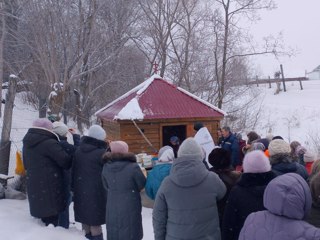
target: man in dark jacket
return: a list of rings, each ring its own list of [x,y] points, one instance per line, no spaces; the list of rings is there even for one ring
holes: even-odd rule
[[[74,195],[74,205],[75,221],[82,223],[82,227],[85,232],[88,239],[95,240],[103,240],[101,225],[105,224],[106,201],[101,177],[103,166],[102,157],[108,147],[106,140],[105,142],[106,134],[103,128],[98,125],[94,125],[89,128],[88,136],[82,137],[80,145],[76,151],[73,166],[73,170],[72,174]]]
[[[226,191],[226,187],[217,174],[207,170],[202,162],[203,153],[201,148],[197,142],[192,138],[188,138],[181,145],[178,152],[178,158],[173,160],[173,165],[169,176],[165,178],[160,187],[157,194],[153,211],[153,223],[155,240],[193,239],[202,240],[208,239],[213,240],[220,240],[220,233],[219,220],[217,206],[217,201],[223,198]]]
[[[220,147],[230,152],[231,153],[231,157],[232,163],[231,163],[234,168],[236,168],[237,165],[240,164],[239,153],[239,146],[238,141],[235,135],[231,133],[230,127],[225,126],[225,127],[222,128],[222,134],[224,138],[222,143]]]
[[[58,221],[58,214],[64,210],[66,200],[63,188],[63,170],[71,167],[71,158],[63,149],[59,144],[59,139],[57,135],[52,132],[52,123],[47,119],[41,118],[33,121],[33,127],[29,129],[23,140],[23,159],[25,168],[27,172],[27,193],[29,201],[30,211],[31,215],[42,220],[47,225],[52,224],[57,227]]]

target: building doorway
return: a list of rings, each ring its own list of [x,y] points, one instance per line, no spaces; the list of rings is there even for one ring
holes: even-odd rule
[[[176,136],[180,139],[180,143],[186,139],[186,125],[172,125],[168,126],[162,126],[162,146],[169,145],[170,145],[170,139],[172,136]]]

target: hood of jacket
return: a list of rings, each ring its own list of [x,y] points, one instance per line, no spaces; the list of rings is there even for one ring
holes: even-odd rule
[[[175,159],[174,159],[170,173],[170,179],[177,185],[183,187],[191,187],[195,186],[199,184],[206,178],[209,173],[209,172],[203,163],[203,162],[198,159],[196,160],[191,157],[179,157]]]
[[[58,141],[59,141],[59,137],[54,133],[44,128],[30,128],[27,133],[24,137],[23,140],[23,144],[24,146],[32,148],[36,146],[40,143],[48,139],[54,139]]]
[[[309,187],[304,179],[300,175],[293,173],[289,173],[277,177],[270,182],[266,188],[264,194],[264,205],[271,213],[293,219],[303,220],[311,208],[311,195]]]
[[[108,168],[110,170],[114,172],[116,172],[120,171],[129,163],[136,163],[136,156],[132,153],[118,153],[106,152],[103,156],[103,162]]]
[[[98,148],[103,149],[107,149],[108,145],[105,141],[94,138],[87,136],[83,136],[81,140],[80,147],[81,151],[84,152],[91,152]]]

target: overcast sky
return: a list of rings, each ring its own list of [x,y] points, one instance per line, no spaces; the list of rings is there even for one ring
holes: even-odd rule
[[[286,45],[297,49],[298,53],[294,56],[290,58],[284,57],[277,59],[273,57],[263,57],[255,58],[253,62],[257,65],[258,72],[266,76],[270,75],[272,78],[274,72],[279,70],[279,65],[283,64],[285,77],[304,76],[306,71],[310,72],[320,64],[320,0],[274,0],[278,6],[276,10],[260,12],[261,20],[251,27],[251,32],[256,40],[257,41],[264,36],[271,34],[283,33],[283,38]]]

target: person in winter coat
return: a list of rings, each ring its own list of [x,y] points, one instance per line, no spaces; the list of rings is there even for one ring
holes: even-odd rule
[[[76,134],[75,130],[69,130],[67,126],[63,123],[61,122],[53,122],[53,127],[52,131],[58,135],[60,140],[60,143],[59,143],[62,147],[72,158],[73,159],[76,149],[80,144],[80,135]],[[59,214],[59,218],[58,225],[67,229],[69,228],[70,221],[69,220],[69,206],[71,202],[71,171],[69,170],[64,170],[63,177],[64,189],[66,198],[65,209],[64,211]],[[73,139],[73,144],[68,143],[67,134],[71,132]]]
[[[243,165],[243,173],[240,179],[234,187],[232,188],[227,201],[222,222],[222,240],[238,240],[241,229],[248,215],[253,212],[264,210],[263,201],[263,197],[264,191],[267,185],[276,175],[271,170],[270,162],[261,150],[255,150],[245,154]]]
[[[257,141],[257,140],[261,139],[260,135],[259,135],[254,131],[250,131],[247,135],[247,144],[241,149],[239,150],[242,151],[245,155],[251,148],[252,143]]]
[[[236,168],[236,166],[240,164],[239,153],[239,146],[238,141],[235,135],[231,133],[230,128],[225,126],[225,127],[222,128],[222,132],[224,139],[220,147],[230,152],[231,153],[231,157],[232,163],[231,163],[234,168]]]
[[[158,190],[164,178],[168,176],[170,172],[172,164],[174,157],[174,153],[171,147],[169,146],[163,146],[159,151],[158,156],[158,160],[152,170],[148,172],[146,184],[145,189],[147,196],[153,200],[155,199]]]
[[[174,159],[170,175],[164,179],[158,191],[155,202],[153,212],[153,224],[155,240],[180,240],[184,239],[203,240],[220,240],[220,233],[219,220],[217,206],[217,201],[223,198],[226,191],[226,187],[217,174],[208,171],[202,162],[203,154],[200,145],[192,138],[187,138],[181,145],[178,152],[178,158]]]
[[[101,225],[105,223],[105,210],[106,208],[105,203],[106,199],[102,182],[101,175],[103,167],[102,156],[108,148],[107,142],[105,141],[106,133],[102,127],[98,125],[92,125],[88,131],[88,136],[83,136],[81,139],[80,145],[75,152],[73,164],[72,181],[74,196],[74,207],[75,221],[82,223],[82,227],[88,239],[97,240],[102,240],[103,238]]]
[[[291,152],[290,146],[288,143],[281,139],[275,139],[270,142],[269,147],[269,153],[270,157],[269,159],[272,166],[272,171],[278,176],[287,173],[291,172],[296,173],[300,175],[307,181],[309,176],[304,166],[295,161],[294,162],[290,156],[290,150]]]
[[[320,160],[316,160],[313,164],[310,179],[310,187],[312,198],[312,207],[310,213],[307,218],[306,221],[311,224],[318,228],[320,228]]]
[[[59,139],[57,135],[52,132],[52,124],[47,118],[41,118],[33,121],[33,127],[29,129],[23,140],[23,160],[27,175],[27,193],[29,201],[30,212],[33,217],[40,218],[47,225],[52,224],[57,227],[58,221],[58,214],[65,209],[66,198],[63,187],[63,170],[71,167],[71,157],[63,149],[59,143]]]
[[[176,136],[172,136],[170,139],[170,148],[171,146],[174,152],[174,156],[175,158],[177,157],[177,153],[180,145],[180,139]]]
[[[104,165],[102,175],[103,182],[107,197],[106,212],[106,218],[107,240],[141,240],[143,236],[142,216],[141,213],[142,209],[140,191],[144,188],[146,181],[145,177],[136,161],[136,158],[134,154],[128,152],[128,145],[122,141],[114,141],[110,143],[110,151],[103,155]]]
[[[320,239],[320,229],[309,224],[303,220],[310,209],[311,205],[311,196],[309,188],[305,180],[300,175],[293,173],[288,173],[273,179],[268,185],[265,191],[263,200],[266,210],[250,214],[246,220],[240,234],[239,240],[271,240],[293,240],[297,239],[312,240]]]
[[[226,203],[227,200],[230,192],[233,186],[235,186],[241,175],[241,173],[237,171],[234,171],[232,166],[231,165],[231,154],[227,150],[220,148],[216,148],[212,150],[212,151],[209,155],[209,161],[212,166],[214,166],[209,170],[215,172],[223,182],[226,185],[227,191],[225,195],[222,199],[217,202],[218,206],[218,210],[220,223],[220,229],[222,226],[222,220]]]

